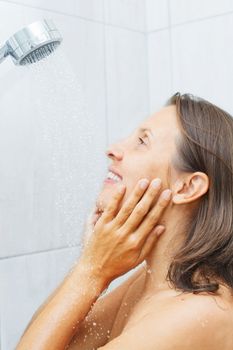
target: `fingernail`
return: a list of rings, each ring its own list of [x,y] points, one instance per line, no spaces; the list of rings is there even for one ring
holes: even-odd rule
[[[165,200],[169,199],[172,192],[170,189],[166,189],[168,190],[163,191],[162,196],[162,198],[167,199]]]
[[[144,179],[140,180],[139,184],[140,182],[140,186],[143,190],[144,189],[148,186],[149,182],[148,179]]]
[[[152,183],[151,182],[153,188],[158,188],[161,184],[161,179],[159,178],[157,178],[153,180]]]
[[[165,227],[160,227],[158,228],[156,233],[158,234],[156,235],[159,235],[163,233],[165,229]]]

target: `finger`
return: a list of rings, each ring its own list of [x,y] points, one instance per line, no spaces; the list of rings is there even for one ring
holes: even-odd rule
[[[137,203],[128,219],[122,228],[124,231],[124,229],[128,232],[130,232],[135,231],[144,218],[145,216],[148,212],[151,206],[153,201],[158,198],[161,186],[161,180],[159,179],[154,179],[151,183],[145,194],[143,196],[141,200]]]
[[[101,217],[101,221],[108,222],[112,220],[116,215],[120,202],[122,199],[125,193],[125,189],[126,189],[125,185],[122,184],[118,186],[117,189],[110,200],[109,203],[103,213]]]
[[[143,195],[149,185],[149,180],[145,178],[138,181],[136,185],[136,187],[132,192],[117,214],[114,221],[117,226],[122,226],[128,218]]]
[[[86,226],[87,228],[89,227],[93,227],[95,225],[98,215],[99,217],[100,211],[96,204],[91,210],[90,213],[87,218]]]
[[[168,189],[164,191],[163,191],[160,196],[157,203],[155,205],[150,211],[146,217],[138,228],[135,233],[137,236],[139,240],[145,240],[148,234],[155,226],[158,222],[159,219],[167,207],[170,201],[172,191]]]
[[[139,257],[139,262],[142,262],[149,254],[155,246],[155,245],[157,242],[159,236],[165,231],[165,227],[160,225],[158,226],[157,226],[155,230],[153,230],[149,236],[147,238],[144,244]]]

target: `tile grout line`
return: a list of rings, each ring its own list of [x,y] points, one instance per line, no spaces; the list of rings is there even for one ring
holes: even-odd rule
[[[174,28],[182,26],[191,24],[213,19],[228,16],[233,14],[233,10],[227,12],[215,15],[203,17],[204,18],[199,18],[191,20],[183,21],[185,22],[176,23],[172,24],[170,23],[171,28]],[[148,32],[149,34],[152,33],[164,30],[169,29],[169,25],[168,27],[165,27],[154,30]],[[170,5],[169,7],[169,12],[170,10]]]
[[[89,18],[76,15],[73,15],[67,12],[58,11],[58,10],[40,7],[30,5],[13,1],[14,0],[0,0],[0,3],[3,3],[8,4],[6,3],[14,4],[18,6],[21,6],[35,9],[45,11],[51,12],[53,13],[71,17],[80,19],[86,21],[93,22],[97,24],[104,24],[110,27],[112,27],[130,31],[143,34],[147,33],[148,34],[158,32],[164,30],[169,29],[169,27],[164,27],[154,30],[150,31],[144,30],[146,31],[137,30],[132,28],[116,25],[118,24],[105,23],[101,21]],[[184,21],[185,22],[176,23],[171,25],[172,28],[194,23],[212,19],[229,15],[233,14],[233,10],[231,11],[223,12],[223,13],[196,19]]]
[[[147,113],[148,117],[150,113],[150,108],[151,104],[150,103],[151,99],[150,92],[150,71],[149,52],[149,37],[147,29],[148,27],[147,8],[147,1],[145,1],[144,4],[144,22],[145,34],[146,52],[146,62],[147,80],[147,101],[148,105],[147,109]]]
[[[55,14],[58,14],[66,16],[75,18],[89,22],[93,22],[97,24],[104,24],[110,27],[126,30],[133,32],[144,34],[144,31],[138,30],[132,28],[116,25],[118,24],[105,23],[99,20],[97,20],[89,18],[76,15],[73,15],[67,12],[57,11],[59,10],[45,8],[43,7],[39,7],[21,3],[16,2],[12,0],[0,0],[0,3],[3,3],[8,4],[6,3],[14,4],[14,5],[26,7],[39,10],[51,12]]]
[[[170,81],[172,93],[173,93],[174,85],[173,67],[173,55],[172,38],[172,33],[171,18],[170,1],[171,0],[167,0],[167,4],[168,18],[169,25],[168,29],[169,39],[169,56],[170,74]]]
[[[60,247],[53,249],[49,249],[36,251],[28,252],[21,254],[17,254],[9,256],[4,257],[0,257],[0,262],[3,261],[11,259],[20,258],[34,255],[46,253],[51,252],[59,251],[69,249],[82,247],[81,246],[79,243],[78,245],[68,246]]]
[[[207,20],[211,20],[216,18],[223,17],[230,15],[232,15],[233,13],[233,9],[232,11],[224,12],[223,13],[214,15],[208,16],[201,18],[197,18],[192,20],[188,20],[183,22],[173,24],[172,27],[176,27],[188,24],[196,23],[197,22],[201,22]]]

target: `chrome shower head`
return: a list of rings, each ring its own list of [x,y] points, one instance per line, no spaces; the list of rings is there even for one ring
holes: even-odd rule
[[[35,22],[15,33],[11,38],[7,40],[4,46],[0,47],[0,64],[8,55],[12,57],[13,61],[16,65],[25,65],[29,64],[34,63],[48,56],[61,44],[62,38],[59,32],[51,20],[47,20],[43,19],[45,20]]]

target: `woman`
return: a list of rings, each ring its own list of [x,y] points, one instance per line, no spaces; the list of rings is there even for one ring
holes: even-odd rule
[[[145,120],[129,137],[108,148],[107,156],[112,159],[110,170],[119,175],[111,181],[106,180],[96,203],[97,208],[90,223],[94,233],[86,232],[88,238],[78,262],[59,287],[36,313],[18,344],[17,350],[34,349],[59,349],[148,350],[188,349],[205,350],[233,350],[233,210],[232,206],[233,188],[233,121],[230,115],[208,101],[189,95],[176,93],[168,101],[165,107]],[[124,283],[104,297],[98,298],[113,280],[145,261],[147,266],[139,269]],[[117,189],[123,184],[123,192]]]

